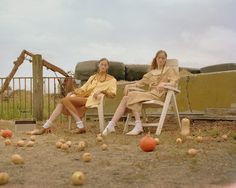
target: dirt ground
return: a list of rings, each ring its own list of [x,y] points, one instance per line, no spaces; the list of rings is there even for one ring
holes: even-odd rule
[[[70,176],[76,171],[82,171],[86,177],[85,184],[81,187],[101,187],[122,188],[126,187],[165,188],[201,188],[236,187],[236,121],[195,121],[191,123],[191,134],[192,138],[183,138],[183,144],[176,144],[176,138],[181,137],[179,128],[172,123],[165,125],[160,137],[160,143],[153,152],[142,152],[139,146],[139,140],[145,135],[133,136],[126,136],[122,134],[123,124],[121,121],[116,133],[107,136],[104,141],[108,146],[108,151],[102,151],[100,147],[101,143],[96,142],[96,136],[99,132],[97,122],[91,122],[87,124],[87,134],[75,135],[67,132],[66,123],[65,125],[58,123],[53,129],[53,133],[36,137],[36,144],[32,147],[16,147],[16,142],[21,139],[29,140],[29,135],[14,132],[12,139],[13,144],[10,146],[5,146],[3,138],[0,138],[0,172],[7,172],[10,176],[10,182],[2,187],[23,187],[30,188],[38,187],[42,188],[61,187],[65,188],[74,187],[71,183]],[[72,141],[72,145],[67,152],[56,148],[55,143],[60,138]],[[11,155],[16,153],[21,155],[25,159],[25,164],[21,165],[15,165],[10,162]],[[84,152],[90,152],[93,157],[91,162],[86,163],[81,159]],[[14,131],[14,126],[4,121],[0,121],[0,129],[10,129]],[[87,146],[84,151],[77,151],[78,142],[82,140],[86,142]],[[196,156],[190,156],[186,154],[189,148],[194,148],[199,150]],[[196,141],[196,137],[200,135],[205,139],[200,143]],[[155,137],[155,130],[146,128],[145,132],[151,131],[151,135]],[[224,141],[221,137],[224,134],[228,134],[228,139]]]

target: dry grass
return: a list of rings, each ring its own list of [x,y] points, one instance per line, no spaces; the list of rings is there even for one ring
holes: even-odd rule
[[[181,137],[176,125],[171,124],[165,127],[160,137],[160,143],[153,152],[145,153],[139,147],[139,141],[142,135],[131,137],[122,134],[123,123],[119,123],[116,134],[109,135],[104,139],[110,148],[106,151],[102,151],[100,147],[101,143],[96,142],[96,135],[98,132],[98,122],[90,122],[87,126],[87,133],[82,135],[74,135],[66,132],[66,125],[58,124],[53,129],[53,134],[37,136],[36,145],[32,148],[25,147],[21,148],[14,146],[5,146],[3,142],[3,138],[0,139],[0,171],[8,172],[11,178],[10,183],[5,187],[73,187],[70,181],[70,177],[74,171],[80,170],[84,172],[86,176],[86,181],[83,187],[145,187],[152,188],[156,187],[171,188],[176,187],[181,188],[194,187],[198,188],[207,187],[226,187],[236,181],[236,141],[234,135],[236,129],[235,122],[211,122],[195,121],[191,131],[193,139],[189,139],[183,138],[183,143],[179,145],[175,144],[176,137]],[[60,138],[72,141],[72,146],[67,152],[55,147],[55,142]],[[13,165],[10,161],[10,156],[15,153],[22,155],[26,161],[24,165]],[[82,162],[82,154],[89,151],[93,156],[92,162],[87,163]],[[75,150],[80,140],[85,140],[88,146],[85,150],[80,152]],[[23,138],[29,141],[29,136],[24,134],[14,133],[13,142]],[[195,148],[199,150],[197,156],[189,156],[186,153],[189,148]],[[8,128],[13,129],[12,125],[1,121],[0,128]],[[195,139],[198,134],[207,139],[200,143]],[[225,141],[221,139],[221,135],[229,132],[229,138]]]

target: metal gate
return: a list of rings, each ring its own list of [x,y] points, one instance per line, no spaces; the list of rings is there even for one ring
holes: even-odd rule
[[[33,117],[32,111],[33,111],[33,77],[14,77],[11,81],[8,88],[0,96],[0,119],[32,119]],[[58,79],[63,81],[64,77],[43,77],[43,119],[47,119],[51,113],[62,96],[61,95],[60,87]],[[0,78],[0,88],[2,87],[4,82],[7,78]]]

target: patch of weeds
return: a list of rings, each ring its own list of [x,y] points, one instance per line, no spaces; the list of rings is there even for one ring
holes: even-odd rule
[[[236,145],[232,145],[232,147],[228,148],[228,151],[227,151],[229,155],[233,156],[236,155]]]
[[[198,159],[195,157],[191,157],[189,167],[192,171],[199,171],[200,169],[198,167]]]
[[[219,136],[220,134],[220,130],[216,128],[213,128],[209,130],[206,132],[207,135],[212,137],[215,138]]]
[[[228,135],[231,137],[235,140],[236,140],[236,132],[232,132]]]

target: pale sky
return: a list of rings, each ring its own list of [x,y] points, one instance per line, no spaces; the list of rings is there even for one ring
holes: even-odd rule
[[[167,51],[169,58],[176,58],[180,61],[180,66],[199,68],[205,66],[222,63],[236,63],[236,1],[234,0],[0,0],[0,77],[6,77],[13,67],[13,62],[19,55],[22,50],[25,49],[34,53],[42,54],[43,58],[67,71],[74,71],[77,62],[88,60],[99,59],[102,57],[106,57],[111,60],[119,61],[129,64],[149,64],[157,51],[163,49]],[[31,76],[31,65],[25,61],[24,66],[20,67],[17,75],[22,76]],[[45,71],[43,75],[47,75],[51,73]]]

